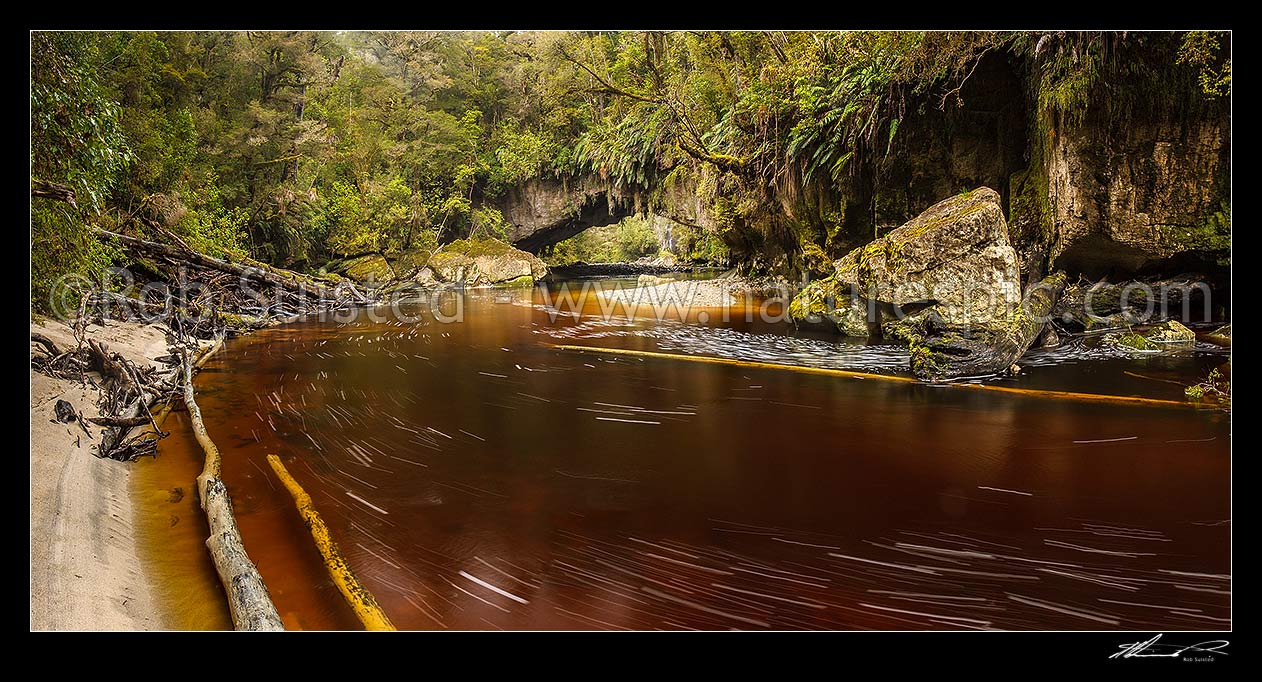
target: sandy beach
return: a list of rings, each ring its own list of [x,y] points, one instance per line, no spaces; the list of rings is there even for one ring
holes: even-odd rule
[[[95,388],[75,381],[55,379],[31,370],[30,548],[31,568],[30,628],[34,630],[150,630],[171,627],[143,566],[129,491],[134,469],[129,463],[97,458],[91,449],[100,439],[100,428],[90,424],[91,436],[77,424],[61,424],[52,419],[58,398],[69,402],[86,417],[97,416]],[[168,352],[164,334],[160,327],[110,321],[106,327],[91,325],[87,333],[134,362],[147,364]],[[69,327],[60,322],[31,323],[31,332],[40,332],[65,349],[76,345]]]

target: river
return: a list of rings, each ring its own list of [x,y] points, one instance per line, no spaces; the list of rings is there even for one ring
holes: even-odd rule
[[[892,373],[907,365],[904,348],[850,343],[757,319],[601,318],[590,300],[582,317],[549,315],[555,287],[465,291],[462,323],[441,323],[422,302],[409,308],[420,320],[303,321],[231,341],[197,379],[198,399],[219,448],[245,543],[289,628],[359,629],[326,573],[290,498],[269,469],[264,456],[277,453],[313,498],[348,561],[397,626],[406,629],[1225,629],[1230,627],[1230,419],[1220,410],[1094,403],[748,367],[559,350],[564,343]],[[1141,359],[1120,358],[1080,341],[1026,357],[1024,375],[998,385],[1182,400],[1182,386],[1226,360],[1225,352],[1198,343],[1196,351]],[[174,413],[154,468],[186,476],[201,459],[183,413]],[[450,314],[456,293],[446,293],[439,313]]]

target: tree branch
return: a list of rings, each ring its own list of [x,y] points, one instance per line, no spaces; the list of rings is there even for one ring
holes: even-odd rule
[[[78,208],[76,202],[74,191],[70,186],[58,183],[50,182],[38,179],[31,179],[31,194],[32,198],[46,198],[67,203],[73,207]]]
[[[600,76],[592,69],[584,63],[570,55],[562,46],[558,45],[556,48],[559,54],[566,60],[581,68],[593,77],[607,92],[627,97],[639,101],[656,104],[662,104],[661,100],[642,95],[628,91],[613,85]]]

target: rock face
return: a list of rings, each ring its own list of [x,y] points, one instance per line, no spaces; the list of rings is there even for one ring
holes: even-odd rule
[[[457,240],[444,246],[430,258],[427,266],[421,269],[415,279],[421,283],[431,279],[439,283],[473,286],[505,283],[515,281],[525,282],[540,279],[547,274],[547,265],[533,254],[517,249],[502,241],[491,239]]]
[[[1189,247],[1193,233],[1218,207],[1224,191],[1219,182],[1226,172],[1229,136],[1218,119],[1167,120],[1157,117],[1132,123],[1121,130],[1112,130],[1090,118],[1079,127],[1068,129],[1050,141],[1045,167],[1048,183],[1048,201],[1055,230],[1049,245],[1049,259],[1076,270],[1105,272],[1110,265],[1135,270],[1149,260],[1165,258]]]
[[[613,224],[635,213],[634,199],[592,178],[571,178],[564,180],[545,178],[532,178],[508,191],[495,205],[513,227],[509,240],[516,247],[533,252],[573,236],[590,227]]]
[[[836,260],[834,275],[809,285],[789,308],[795,320],[821,314],[832,320],[843,333],[860,337],[879,331],[879,315],[887,319],[898,314],[889,305],[898,306],[905,315],[932,305],[942,321],[949,325],[984,326],[1009,317],[1022,299],[1017,254],[1009,243],[1007,226],[997,191],[983,187],[939,202],[889,234]]]

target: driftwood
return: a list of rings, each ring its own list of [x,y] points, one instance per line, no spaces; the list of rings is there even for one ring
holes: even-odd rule
[[[206,515],[210,531],[206,544],[226,593],[235,629],[253,631],[267,631],[284,630],[283,625],[264,583],[255,566],[246,553],[233,512],[231,499],[221,476],[221,456],[217,447],[208,434],[199,408],[195,400],[192,378],[193,360],[186,356],[183,365],[183,399],[188,410],[193,431],[205,454],[204,467],[197,480],[201,506]]]
[[[87,421],[101,426],[130,428],[149,424],[151,420],[149,416],[124,417],[101,416],[88,418]]]
[[[215,270],[240,277],[266,283],[284,290],[303,295],[315,294],[322,303],[342,304],[348,301],[361,304],[372,303],[371,299],[349,282],[344,282],[337,287],[346,294],[330,288],[309,277],[271,267],[252,261],[242,264],[206,255],[185,246],[171,246],[97,228],[97,233],[103,236],[118,239],[127,247],[138,251]]]
[[[310,496],[289,473],[277,455],[269,454],[267,459],[272,469],[293,498],[296,507],[308,528],[323,559],[328,573],[348,604],[367,630],[392,630],[396,629],[376,601],[374,597],[359,580],[332,538],[321,516],[315,508]]]
[[[37,332],[31,332],[31,342],[47,355],[41,356],[32,351],[32,368],[53,377],[91,383],[100,390],[97,405],[100,415],[86,420],[104,427],[101,442],[95,451],[98,457],[128,461],[155,453],[157,440],[167,435],[155,427],[153,432],[129,438],[128,433],[136,426],[154,423],[148,409],[162,396],[174,389],[177,373],[173,370],[162,374],[151,367],[138,368],[117,353],[111,352],[106,344],[95,339],[88,339],[72,349],[63,350],[49,338]],[[76,338],[84,339],[81,327],[75,326]],[[98,373],[102,382],[98,386],[90,372]],[[87,432],[86,424],[80,419],[80,423]]]
[[[560,351],[586,353],[601,356],[605,355],[624,356],[773,370],[850,379],[872,380],[901,384],[916,384],[919,380],[906,376],[882,374],[845,370],[694,355],[591,346],[563,344],[553,344],[552,348]],[[955,389],[994,393],[1004,393],[1042,399],[1132,405],[1157,406],[1175,408],[1196,407],[1189,402],[1125,396],[1016,388],[991,384],[951,383],[942,385],[944,389]]]
[[[913,335],[910,344],[910,362],[912,371],[922,379],[936,381],[961,377],[987,376],[1007,372],[1031,346],[1044,328],[1065,286],[1066,276],[1056,272],[1028,290],[1020,306],[1009,318],[979,329],[945,324],[932,312],[926,316],[924,335]]]
[[[36,332],[31,332],[31,340],[40,345],[48,352],[51,357],[56,357],[62,355],[62,352],[54,342],[46,336]]]
[[[87,344],[90,366],[106,378],[98,405],[102,416],[92,419],[93,423],[106,426],[96,455],[100,457],[130,461],[142,456],[155,454],[157,441],[166,435],[155,428],[153,434],[141,434],[134,438],[126,437],[134,426],[153,422],[148,408],[166,391],[170,389],[173,373],[165,377],[156,376],[151,369],[143,370],[137,368],[117,353],[111,353],[104,343],[91,338]],[[101,419],[113,422],[103,425]]]

